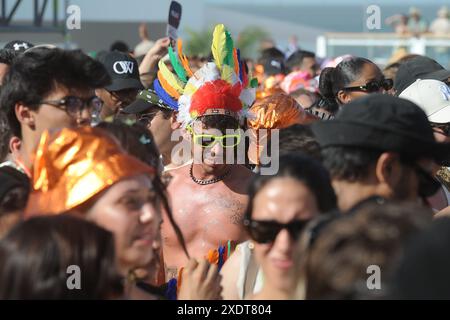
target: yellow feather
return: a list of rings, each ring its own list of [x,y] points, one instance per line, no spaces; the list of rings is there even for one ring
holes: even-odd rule
[[[180,97],[180,93],[169,84],[168,84],[166,80],[162,74],[159,70],[157,74],[158,78],[158,79],[163,89],[171,96],[176,99],[177,99]]]
[[[182,81],[180,80],[170,71],[162,60],[160,60],[158,64],[159,70],[160,71],[162,76],[167,83],[179,93],[182,94],[184,90],[184,85]]]
[[[228,65],[223,64],[225,65],[222,66],[221,75],[221,79],[226,81],[231,84],[233,84],[233,79],[234,69]]]
[[[194,85],[192,83],[188,83],[185,87],[184,91],[184,95],[192,96],[197,90],[198,88]]]
[[[212,44],[211,48],[214,59],[217,66],[220,71],[221,71],[224,60],[227,55],[226,39],[225,26],[222,24],[217,24],[214,30]]]

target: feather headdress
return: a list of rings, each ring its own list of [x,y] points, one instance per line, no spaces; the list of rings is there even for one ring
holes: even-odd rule
[[[235,48],[230,34],[222,23],[214,28],[211,50],[214,59],[194,73],[190,68],[188,60],[182,51],[182,41],[178,40],[176,53],[173,48],[169,48],[169,58],[175,74],[168,69],[164,62],[160,61],[158,74],[154,84],[155,90],[161,99],[171,106],[177,100],[178,121],[182,123],[183,127],[187,127],[196,118],[209,114],[221,114],[235,116],[239,121],[244,118],[248,109],[253,103],[255,99],[255,81],[250,81],[245,63],[240,60],[239,50]]]

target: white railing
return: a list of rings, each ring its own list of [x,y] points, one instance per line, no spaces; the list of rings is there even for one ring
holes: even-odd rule
[[[380,63],[387,62],[388,57],[380,53],[378,49],[383,47],[392,49],[384,52],[390,54],[397,48],[402,47],[406,48],[409,53],[432,56],[433,58],[433,49],[438,48],[447,48],[447,54],[450,54],[450,35],[440,36],[429,34],[424,34],[419,37],[409,36],[404,36],[393,33],[328,33],[318,37],[316,43],[316,52],[319,57],[331,57],[343,54],[342,51],[348,49],[348,53],[352,53],[350,48],[358,47],[367,49],[367,57]],[[449,61],[444,62],[447,66]]]

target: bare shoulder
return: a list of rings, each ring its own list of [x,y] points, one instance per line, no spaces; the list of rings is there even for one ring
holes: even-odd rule
[[[168,189],[170,193],[170,190],[177,187],[178,186],[180,186],[180,182],[185,179],[189,176],[189,166],[187,165],[185,166],[184,166],[165,171],[163,174],[163,179],[168,182]]]
[[[246,167],[242,165],[237,165],[236,168],[236,172],[238,173],[242,180],[250,180],[254,175],[255,177],[255,173],[254,173],[249,169]]]
[[[247,189],[250,182],[255,175],[252,171],[241,165],[237,165],[234,169],[232,180],[231,184],[235,190],[239,193],[247,193]]]
[[[171,175],[175,177],[176,176],[183,175],[189,171],[190,166],[188,164],[175,168],[166,170],[163,174],[165,175],[166,174]]]

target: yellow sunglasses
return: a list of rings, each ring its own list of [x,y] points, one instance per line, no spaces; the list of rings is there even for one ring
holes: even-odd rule
[[[231,148],[236,146],[240,144],[241,138],[241,134],[236,134],[224,135],[218,136],[210,134],[196,134],[192,128],[188,126],[188,129],[191,133],[193,137],[194,143],[203,147],[204,148],[209,148],[213,147],[216,142],[220,142],[220,145],[224,148]]]

